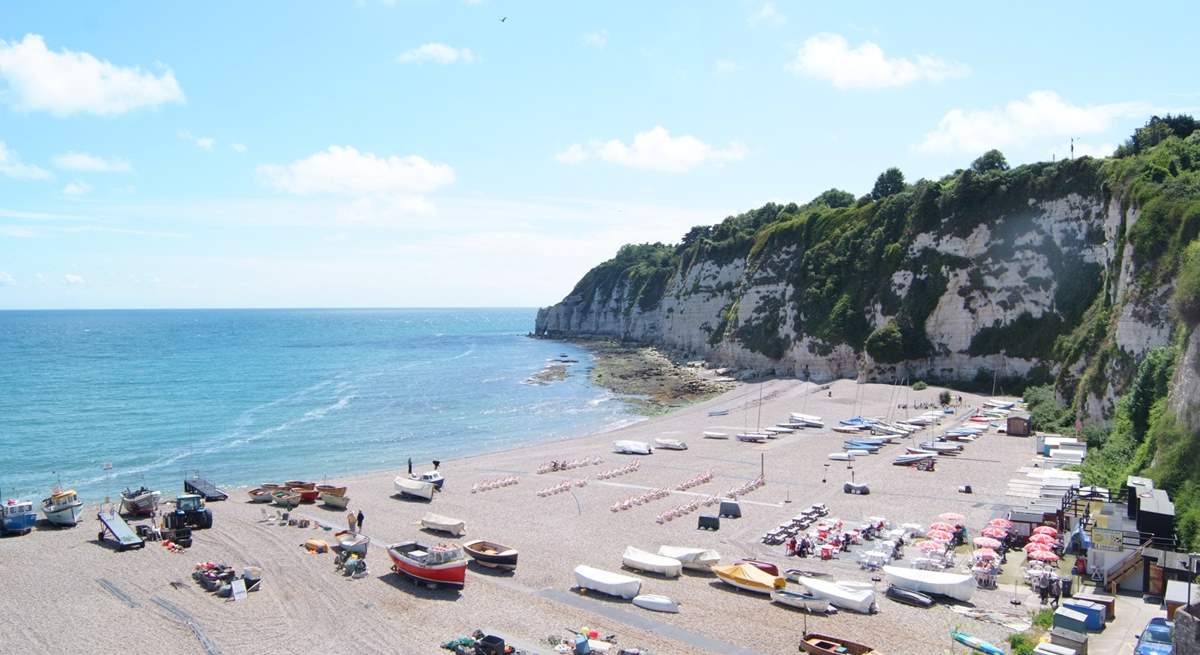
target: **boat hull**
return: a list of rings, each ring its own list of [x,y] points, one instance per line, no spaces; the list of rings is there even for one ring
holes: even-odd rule
[[[637,606],[647,610],[668,613],[679,613],[679,603],[668,597],[659,595],[647,594],[642,594],[632,598],[632,603]]]
[[[778,590],[771,593],[772,601],[780,604],[815,613],[826,613],[830,610],[830,605],[828,601],[809,594],[805,594],[784,590]]]
[[[121,503],[122,513],[143,516],[151,514],[157,509],[161,498],[161,492],[154,491],[133,497],[123,496]]]
[[[43,507],[43,514],[47,521],[55,525],[66,527],[76,526],[82,514],[82,503],[78,502],[70,505],[56,508]]]
[[[349,497],[342,495],[332,494],[328,492],[323,492],[320,496],[322,503],[327,506],[338,509],[346,509],[349,501]]]
[[[394,548],[389,548],[388,553],[393,563],[393,571],[416,581],[427,584],[458,589],[464,589],[467,562],[466,558],[460,558],[453,561],[439,564],[427,565],[408,557],[402,552]]]
[[[345,486],[323,485],[316,485],[316,490],[321,494],[328,494],[338,496],[345,496],[347,489]]]
[[[417,498],[431,501],[436,487],[432,483],[398,477],[394,481],[394,487],[396,494],[407,497]]]
[[[864,655],[874,652],[871,647],[842,638],[818,633],[809,632],[804,634],[800,646],[802,651],[811,655]]]
[[[519,551],[498,543],[476,540],[463,544],[462,548],[477,564],[485,567],[506,570],[516,570]]]

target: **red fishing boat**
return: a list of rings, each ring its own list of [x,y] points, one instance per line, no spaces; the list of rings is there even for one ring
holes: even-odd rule
[[[388,549],[388,553],[393,562],[393,571],[423,583],[460,589],[464,587],[467,560],[459,546],[452,544],[440,544],[429,546],[413,541],[407,541],[391,545]]]

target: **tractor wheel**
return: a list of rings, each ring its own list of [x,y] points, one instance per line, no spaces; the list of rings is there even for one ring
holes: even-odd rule
[[[212,527],[213,522],[213,518],[211,510],[205,510],[199,520],[200,527],[204,529],[208,529]]]

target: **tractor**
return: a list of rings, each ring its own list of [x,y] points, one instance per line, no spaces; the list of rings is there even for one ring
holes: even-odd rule
[[[163,519],[165,528],[172,530],[182,528],[208,529],[212,527],[213,518],[210,510],[206,508],[202,497],[195,494],[185,494],[177,497],[174,511],[165,512]]]

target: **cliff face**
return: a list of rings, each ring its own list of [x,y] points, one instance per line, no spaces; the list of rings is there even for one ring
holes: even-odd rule
[[[886,381],[908,378],[989,386],[994,378],[1027,383],[1055,381],[1060,394],[1096,420],[1111,417],[1115,400],[1141,356],[1171,341],[1174,322],[1169,306],[1172,283],[1143,243],[1130,244],[1130,235],[1151,231],[1138,225],[1147,195],[1128,192],[1135,166],[1127,161],[1083,159],[1004,170],[960,172],[936,182],[923,181],[892,195],[846,207],[773,205],[689,232],[677,246],[641,246],[593,269],[562,302],[538,311],[535,334],[548,337],[603,336],[656,345],[741,370],[823,381],[848,377]]]

